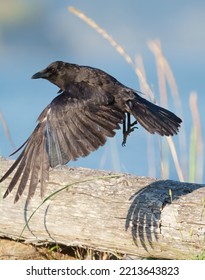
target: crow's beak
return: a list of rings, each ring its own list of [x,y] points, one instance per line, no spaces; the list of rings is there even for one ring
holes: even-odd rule
[[[48,73],[44,71],[41,71],[36,73],[30,78],[34,79],[43,78],[45,79],[48,78]]]

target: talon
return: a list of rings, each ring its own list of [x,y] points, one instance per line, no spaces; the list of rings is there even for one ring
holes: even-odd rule
[[[134,122],[130,124],[130,128],[131,127],[137,124],[137,121],[134,121]],[[137,128],[137,127],[136,126],[136,128]]]
[[[123,140],[122,145],[124,148],[126,145],[126,140]]]

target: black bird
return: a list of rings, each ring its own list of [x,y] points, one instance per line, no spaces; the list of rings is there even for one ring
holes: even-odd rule
[[[11,155],[25,147],[15,162],[0,180],[1,183],[16,169],[13,177],[4,195],[4,199],[10,193],[18,182],[19,183],[14,202],[17,202],[24,190],[28,181],[30,180],[27,201],[29,201],[34,195],[37,185],[40,184],[41,192],[41,196],[44,195],[46,184],[49,178],[49,169],[59,165],[64,165],[71,160],[75,160],[79,157],[84,157],[105,144],[107,137],[114,137],[116,129],[120,129],[120,124],[123,123],[123,145],[125,145],[127,136],[133,131],[137,123],[141,124],[147,131],[153,134],[157,133],[162,136],[167,136],[177,134],[180,123],[183,121],[171,112],[150,102],[138,95],[136,91],[123,85],[113,77],[101,70],[94,68],[85,66],[81,66],[60,61],[56,61],[51,64],[45,69],[33,75],[33,79],[44,78],[59,87],[59,94],[43,111],[38,118],[38,123],[32,134],[20,148]],[[131,123],[131,115],[135,117],[135,121]]]

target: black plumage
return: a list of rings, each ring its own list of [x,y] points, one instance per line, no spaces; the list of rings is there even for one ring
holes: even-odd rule
[[[1,183],[4,180],[16,169],[13,177],[4,195],[4,199],[9,194],[19,181],[15,202],[19,199],[29,180],[28,201],[32,198],[35,192],[37,185],[40,184],[42,197],[45,191],[46,184],[49,178],[49,169],[59,165],[63,165],[71,160],[75,160],[79,157],[84,157],[101,146],[105,144],[107,137],[114,137],[116,129],[120,129],[120,124],[123,123],[123,145],[125,145],[127,136],[134,130],[136,124],[139,123],[149,132],[167,136],[177,134],[181,119],[171,112],[150,102],[138,95],[136,91],[123,85],[110,75],[101,70],[95,68],[57,61],[51,64],[45,69],[32,76],[33,79],[41,78],[46,79],[59,87],[59,95],[43,110],[38,119],[38,123],[32,134],[27,140],[15,153],[22,148],[24,148],[15,162],[0,180]],[[130,114],[136,119],[132,124],[130,120]]]

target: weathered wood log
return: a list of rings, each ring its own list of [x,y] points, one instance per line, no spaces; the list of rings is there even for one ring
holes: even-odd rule
[[[80,168],[65,168],[51,170],[49,185],[47,189],[47,195],[67,185],[67,189],[59,192],[41,205],[42,200],[37,192],[29,205],[25,205],[26,197],[26,191],[18,203],[13,204],[15,190],[5,199],[0,200],[1,213],[0,218],[0,236],[10,237],[15,240],[19,238],[31,243],[53,242],[70,246],[79,246],[91,248],[97,250],[143,257],[174,259],[188,259],[196,257],[205,249],[204,241],[205,231],[205,190],[204,185],[195,184],[133,176],[128,174],[114,174],[110,172]],[[12,162],[1,159],[0,164],[0,176],[6,171]],[[11,178],[1,184],[1,195],[5,191]],[[30,214],[40,205],[29,221]],[[28,227],[22,232],[27,221]]]

